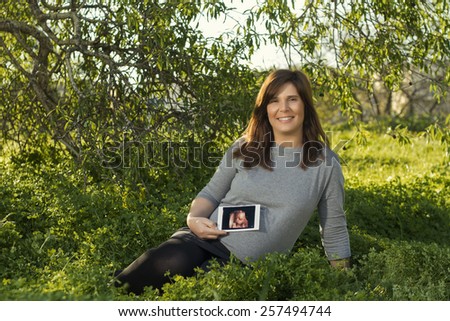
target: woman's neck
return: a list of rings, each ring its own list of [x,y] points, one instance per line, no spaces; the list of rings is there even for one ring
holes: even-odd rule
[[[280,146],[290,148],[299,148],[303,146],[303,142],[302,137],[281,137],[279,138],[275,137],[275,143]]]

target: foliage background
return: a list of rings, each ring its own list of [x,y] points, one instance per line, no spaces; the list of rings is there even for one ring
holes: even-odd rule
[[[154,246],[167,238],[174,230],[183,225],[190,201],[210,177],[212,168],[186,169],[182,176],[168,172],[166,176],[155,176],[151,196],[146,195],[144,187],[134,188],[105,181],[84,181],[82,170],[71,169],[69,159],[44,157],[2,159],[1,210],[5,214],[1,222],[2,299],[18,300],[226,300],[449,300],[449,267],[450,249],[448,240],[450,180],[448,174],[448,160],[441,145],[410,133],[411,145],[402,145],[380,129],[381,124],[376,125],[367,145],[361,146],[351,139],[356,132],[340,128],[333,130],[334,138],[347,141],[346,148],[340,152],[346,178],[346,205],[353,256],[353,268],[349,271],[334,270],[329,266],[321,248],[316,216],[310,223],[290,255],[274,254],[245,268],[235,261],[224,267],[214,266],[211,272],[188,278],[175,277],[161,296],[150,289],[140,297],[128,296],[123,290],[112,287],[111,273],[129,263],[149,247]]]
[[[450,79],[449,4],[445,1],[308,1],[299,6],[293,1],[257,1],[237,19],[232,29],[208,38],[197,27],[202,18],[218,23],[234,20],[240,1],[167,1],[101,0],[81,1],[5,0],[0,9],[0,56],[2,131],[0,202],[1,300],[212,300],[449,300],[449,158],[450,126],[448,95]],[[346,183],[346,204],[355,266],[349,271],[332,271],[323,255],[314,217],[290,255],[274,254],[243,269],[236,261],[186,279],[175,277],[161,295],[150,289],[142,296],[134,298],[111,286],[111,272],[129,263],[149,247],[157,245],[183,224],[191,200],[210,178],[224,149],[243,132],[260,83],[268,71],[247,63],[265,42],[284,52],[284,66],[303,68],[311,77],[319,113],[345,168]]]

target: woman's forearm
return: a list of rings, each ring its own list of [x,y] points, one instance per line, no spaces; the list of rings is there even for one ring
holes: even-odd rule
[[[194,217],[209,217],[214,210],[215,208],[214,204],[212,204],[212,202],[205,198],[198,197],[193,200],[191,204],[190,210],[188,215],[188,219]]]

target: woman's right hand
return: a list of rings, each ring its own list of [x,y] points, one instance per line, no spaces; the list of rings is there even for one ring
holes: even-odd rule
[[[198,237],[202,239],[208,239],[212,240],[217,239],[221,236],[227,235],[227,231],[218,230],[216,223],[205,217],[198,217],[189,215],[187,221],[188,226],[193,233]]]
[[[214,210],[216,206],[207,199],[199,197],[194,199],[191,205],[190,211],[187,217],[187,224],[191,231],[197,236],[202,239],[217,239],[221,236],[227,235],[227,232],[217,229],[217,225],[208,218]]]

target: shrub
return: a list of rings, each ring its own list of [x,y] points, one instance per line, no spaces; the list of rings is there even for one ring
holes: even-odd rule
[[[439,157],[442,150],[418,137],[413,139],[414,146],[403,146],[396,151],[401,161],[393,160],[388,136],[373,136],[366,147],[351,143],[341,156],[345,160],[346,192],[346,209],[353,255],[353,268],[347,271],[336,270],[330,267],[323,253],[318,232],[318,219],[315,215],[290,254],[272,254],[263,259],[244,266],[235,259],[223,267],[213,262],[209,272],[200,271],[190,279],[176,276],[165,286],[162,294],[150,288],[141,296],[127,295],[123,289],[112,286],[112,274],[115,269],[123,268],[148,248],[159,244],[184,224],[190,201],[209,179],[213,169],[187,169],[183,172],[159,171],[148,169],[146,182],[118,181],[94,179],[82,170],[68,166],[64,159],[33,155],[33,163],[26,157],[16,157],[10,162],[5,156],[0,163],[3,178],[0,182],[0,259],[2,263],[0,274],[0,299],[7,300],[300,300],[450,300],[448,263],[450,259],[448,235],[450,206],[448,198],[450,186],[446,167]]]

